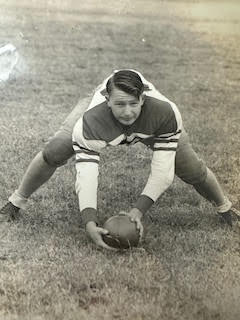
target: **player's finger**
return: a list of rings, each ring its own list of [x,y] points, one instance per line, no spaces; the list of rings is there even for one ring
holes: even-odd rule
[[[140,237],[140,241],[143,235],[143,226],[141,224],[139,231]]]
[[[122,210],[122,211],[119,212],[119,215],[127,215],[127,212]]]
[[[96,244],[101,247],[108,250],[115,251],[118,249],[108,246],[101,238],[99,239],[98,240]]]
[[[140,241],[143,235],[143,226],[139,218],[137,217],[135,218],[131,218],[131,221],[136,223],[136,227],[139,232],[140,237]]]
[[[139,218],[137,218],[133,220],[136,224],[136,228],[139,230],[140,229],[142,225]]]
[[[141,238],[143,234],[143,226],[140,220],[141,219],[137,219],[135,220],[136,224],[136,228],[139,230],[140,238]]]
[[[143,231],[143,226],[140,224],[138,227],[139,232],[140,236],[141,237],[142,237]]]
[[[98,227],[97,229],[98,233],[96,233],[93,239],[93,240],[97,246],[102,247],[106,249],[114,251],[115,249],[115,248],[108,246],[103,240],[101,234],[107,234],[108,232],[108,230]]]
[[[100,234],[104,234],[105,235],[109,233],[110,232],[106,229],[102,228],[97,228],[97,229]]]

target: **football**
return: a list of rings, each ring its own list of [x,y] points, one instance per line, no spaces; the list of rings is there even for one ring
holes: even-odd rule
[[[106,244],[112,247],[120,249],[128,249],[132,247],[136,247],[137,246],[139,242],[140,236],[139,232],[136,227],[136,223],[131,221],[129,216],[123,214],[119,214],[111,217],[104,223],[103,228],[109,231],[109,234],[105,235],[103,235],[103,239]]]

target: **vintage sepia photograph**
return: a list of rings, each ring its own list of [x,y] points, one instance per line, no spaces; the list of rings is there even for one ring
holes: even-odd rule
[[[240,0],[38,0],[0,0],[0,320],[238,320],[240,312],[240,100]]]

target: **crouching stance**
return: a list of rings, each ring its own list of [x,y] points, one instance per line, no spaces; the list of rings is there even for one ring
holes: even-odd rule
[[[225,195],[214,174],[197,155],[193,150],[183,126],[180,113],[176,105],[165,97],[148,81],[139,72],[132,70],[120,70],[113,73],[97,88],[91,101],[85,100],[80,102],[65,121],[63,125],[42,151],[34,158],[26,172],[18,189],[10,196],[9,201],[0,211],[4,218],[14,218],[20,208],[24,208],[30,195],[50,178],[58,166],[62,165],[75,153],[77,174],[76,187],[82,219],[93,241],[100,246],[107,247],[102,240],[101,235],[107,231],[98,227],[97,208],[98,166],[102,149],[106,147],[116,147],[123,144],[130,146],[140,141],[153,150],[150,175],[141,194],[136,202],[128,213],[136,223],[142,234],[143,228],[141,222],[142,216],[171,184],[175,174],[185,182],[192,185],[201,195],[214,204],[223,221],[231,225],[235,220],[239,220],[239,212],[233,208],[231,203]]]

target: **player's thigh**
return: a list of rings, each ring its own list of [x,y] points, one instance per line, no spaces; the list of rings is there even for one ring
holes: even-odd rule
[[[68,160],[74,155],[74,151],[72,147],[72,137],[70,133],[63,131],[58,131],[47,143],[44,148],[42,154],[43,152],[43,157],[44,159],[50,166],[57,167],[61,166],[67,163]]]
[[[74,155],[74,151],[72,147],[72,134],[73,128],[78,119],[81,117],[86,110],[90,101],[90,97],[83,99],[81,99],[65,120],[58,131],[54,135],[54,136],[49,139],[43,151],[43,158],[49,165],[57,167],[63,165]]]
[[[62,124],[59,130],[60,131],[72,132],[71,133],[72,135],[73,128],[76,123],[80,117],[81,117],[88,107],[91,101],[91,97],[86,97],[86,98],[79,100],[77,104],[66,118]]]
[[[192,185],[202,183],[206,178],[207,172],[207,168],[203,160],[199,158],[199,157],[193,149],[188,136],[184,130],[180,138],[179,143],[176,154],[175,167],[175,174],[185,182]]]

